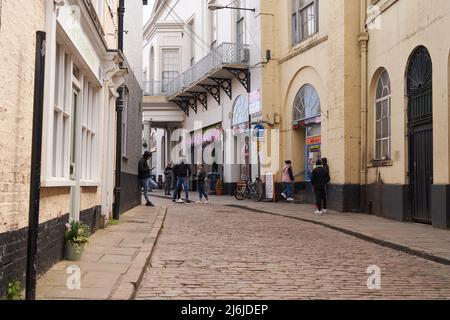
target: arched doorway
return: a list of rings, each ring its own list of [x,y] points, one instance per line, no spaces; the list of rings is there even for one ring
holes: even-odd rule
[[[293,124],[294,130],[304,130],[306,139],[306,158],[305,181],[310,181],[311,174],[317,160],[321,158],[321,105],[319,96],[315,88],[311,84],[307,84],[302,86],[295,97],[293,109]]]
[[[424,47],[419,47],[413,53],[410,59],[407,71],[408,120],[409,142],[409,168],[411,199],[411,212],[413,220],[417,222],[431,223],[431,187],[433,183],[433,123],[432,119],[433,99],[432,66],[432,61],[428,50]]]

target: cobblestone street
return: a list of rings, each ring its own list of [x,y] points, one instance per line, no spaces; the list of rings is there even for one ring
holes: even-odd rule
[[[367,242],[360,239],[302,221],[216,205],[176,205],[167,200],[159,199],[155,202],[169,207],[165,223],[159,238],[148,269],[137,295],[137,299],[359,299],[395,299],[450,298],[450,267]],[[373,265],[379,266],[381,270],[381,290],[368,290],[367,285],[367,268]]]

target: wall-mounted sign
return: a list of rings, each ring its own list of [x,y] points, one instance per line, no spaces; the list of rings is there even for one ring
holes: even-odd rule
[[[318,137],[314,137],[308,138],[306,140],[306,144],[309,145],[321,144],[321,138],[319,135]]]
[[[265,129],[263,125],[262,124],[259,124],[255,125],[252,131],[253,140],[256,141],[264,142],[265,134]]]
[[[306,119],[298,121],[293,122],[293,128],[296,129],[302,128],[322,123],[321,118],[321,116],[317,116],[319,117],[315,117],[308,119]]]
[[[261,114],[262,110],[261,103],[261,93],[260,89],[256,90],[255,90],[250,93],[249,94],[249,114],[252,115],[257,115]]]

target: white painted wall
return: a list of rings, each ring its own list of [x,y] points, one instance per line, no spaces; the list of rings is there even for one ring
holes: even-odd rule
[[[126,3],[124,23],[124,28],[126,32],[124,35],[124,53],[137,80],[142,88],[142,79],[143,71],[142,54],[143,56],[142,48],[143,36],[142,32],[143,18],[142,14],[144,6],[142,0],[135,0],[133,1],[127,1]]]
[[[147,80],[152,79],[156,81],[161,81],[161,53],[164,48],[179,48],[181,53],[181,73],[191,67],[191,57],[195,56],[195,62],[199,61],[210,52],[210,47],[212,38],[211,31],[211,17],[212,13],[207,7],[208,0],[166,0],[168,8],[174,9],[170,15],[167,7],[154,13],[144,28],[143,64],[147,74]],[[234,102],[239,95],[244,95],[248,102],[248,94],[244,87],[234,78],[232,85],[233,95],[232,100],[223,92],[221,92],[221,106],[208,94],[208,111],[199,105],[198,115],[191,111],[190,117],[185,119],[182,127],[190,132],[197,128],[196,122],[200,121],[203,128],[221,122],[224,129],[230,129]],[[256,13],[248,11],[241,11],[245,16],[245,30],[244,43],[250,45],[250,58],[252,90],[260,88],[261,80],[261,70],[258,64],[262,61],[262,56],[266,56],[261,51],[261,24],[259,16],[260,0],[247,0],[242,2],[242,7],[256,8]],[[217,45],[226,42],[236,42],[236,10],[220,10],[216,12],[218,16]],[[228,165],[225,169],[225,182],[236,182],[239,178],[239,167]],[[188,22],[194,18],[194,41],[188,34]],[[150,56],[151,48],[155,50],[154,68],[150,64]],[[230,0],[217,0],[217,4],[229,5]],[[192,53],[192,40],[194,44],[194,52]],[[154,71],[154,78],[150,75]]]

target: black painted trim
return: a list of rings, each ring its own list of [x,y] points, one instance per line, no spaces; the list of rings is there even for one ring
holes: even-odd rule
[[[17,230],[6,232],[0,234],[0,298],[5,295],[7,286],[10,281],[17,280],[24,282],[26,274],[28,227]],[[39,275],[45,274],[52,266],[64,258],[64,236],[65,224],[69,222],[69,214],[39,224],[37,271]],[[82,211],[80,215],[81,222],[86,224],[91,227],[93,233],[97,231],[101,226],[102,221],[101,212],[101,206],[97,206],[90,209]]]
[[[450,229],[450,185],[432,185],[431,192],[431,201],[432,223],[433,227],[445,229]]]

